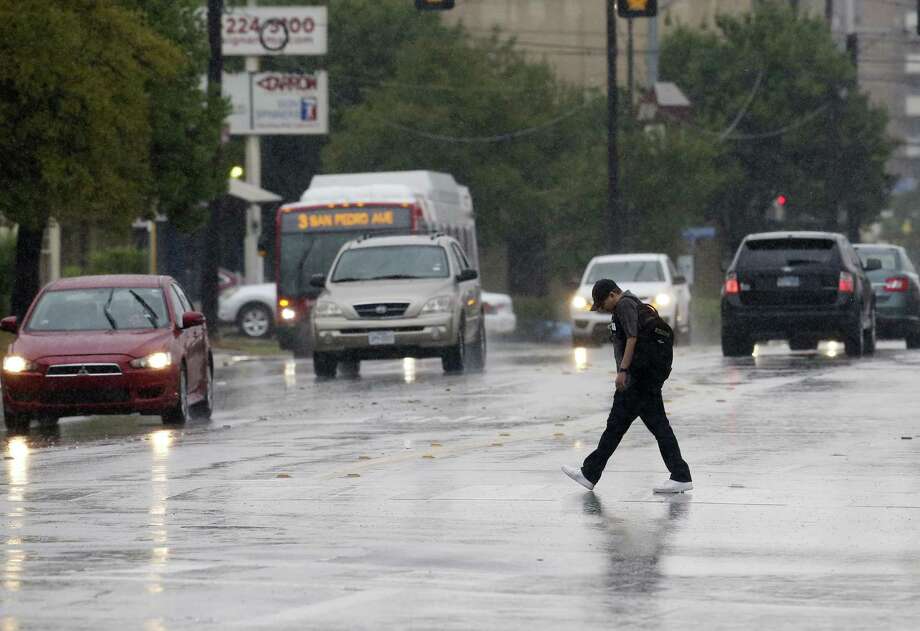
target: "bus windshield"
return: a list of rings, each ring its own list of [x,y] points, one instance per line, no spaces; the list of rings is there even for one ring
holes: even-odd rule
[[[279,285],[280,295],[293,296],[300,296],[313,291],[309,283],[312,276],[316,274],[328,274],[331,265],[343,244],[362,235],[358,232],[326,232],[324,233],[308,233],[282,234],[281,241]]]

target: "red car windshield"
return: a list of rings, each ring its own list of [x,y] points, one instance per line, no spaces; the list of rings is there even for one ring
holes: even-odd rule
[[[158,288],[92,288],[49,291],[42,296],[26,326],[28,331],[88,331],[154,329],[168,327],[169,321],[162,290]]]

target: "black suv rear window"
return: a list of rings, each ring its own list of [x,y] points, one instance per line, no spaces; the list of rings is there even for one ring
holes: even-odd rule
[[[786,238],[782,239],[759,239],[746,242],[739,258],[739,266],[747,268],[767,268],[814,264],[821,265],[832,264],[836,262],[836,244],[834,240],[813,238]]]

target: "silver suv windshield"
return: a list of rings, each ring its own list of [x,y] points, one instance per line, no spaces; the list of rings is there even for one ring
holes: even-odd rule
[[[347,282],[392,279],[413,279],[446,278],[450,275],[447,256],[444,248],[436,245],[403,245],[361,248],[345,251],[335,266],[330,282]]]

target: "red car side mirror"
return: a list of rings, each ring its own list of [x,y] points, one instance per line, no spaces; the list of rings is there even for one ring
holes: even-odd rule
[[[0,330],[15,334],[18,332],[18,322],[16,316],[9,316],[0,320]]]
[[[183,314],[182,321],[182,328],[185,329],[204,325],[206,321],[205,316],[199,312],[191,311]]]

